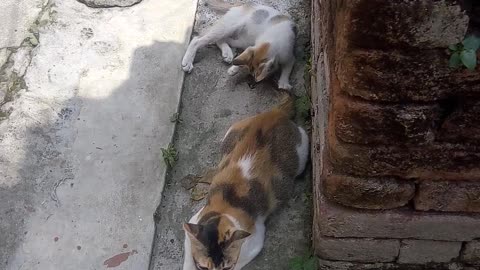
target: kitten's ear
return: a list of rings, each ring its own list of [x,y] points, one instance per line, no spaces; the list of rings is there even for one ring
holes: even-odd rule
[[[238,56],[234,59],[233,60],[232,64],[235,65],[239,66],[243,65],[247,65],[252,61],[254,54],[254,49],[251,47],[249,47],[245,50]]]
[[[189,223],[184,223],[183,225],[183,229],[191,236],[195,238],[199,238],[198,237],[201,231],[202,227],[201,225]]]
[[[232,242],[236,241],[241,240],[251,235],[250,233],[242,230],[236,230],[232,235],[229,241]]]

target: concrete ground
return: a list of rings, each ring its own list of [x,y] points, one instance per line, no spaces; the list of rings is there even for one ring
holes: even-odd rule
[[[190,175],[201,175],[206,168],[213,167],[218,162],[220,141],[231,124],[244,117],[253,115],[269,108],[278,101],[279,94],[276,90],[276,83],[269,81],[254,85],[249,77],[241,75],[230,77],[225,73],[229,65],[222,62],[221,55],[216,45],[200,50],[196,58],[195,66],[191,74],[186,76],[183,90],[180,113],[180,122],[177,128],[174,142],[179,154],[179,160],[167,176],[166,184],[161,201],[156,213],[156,236],[150,270],[181,270],[183,259],[183,244],[184,234],[180,225],[186,221],[204,204],[204,200],[196,201],[191,199],[201,199],[208,186],[193,186]],[[308,254],[311,241],[310,236],[311,228],[310,175],[308,174],[302,179],[298,179],[296,188],[293,192],[294,198],[283,208],[273,215],[267,224],[267,234],[265,247],[260,256],[244,269],[249,270],[288,269],[288,263],[292,257]],[[294,92],[298,95],[305,94],[304,70],[308,56],[304,52],[308,45],[310,29],[309,22],[310,5],[308,0],[293,0],[275,1],[260,1],[290,14],[297,22],[299,35],[296,49],[297,61],[292,77]],[[194,30],[199,33],[215,20],[216,16],[200,0]]]
[[[175,125],[169,120],[178,107],[184,74],[179,65],[191,33],[197,0],[120,0],[126,7],[105,8],[115,0],[100,0],[102,8],[87,5],[74,0],[2,0],[0,6],[0,269],[63,269],[102,269],[110,267],[117,269],[147,269],[150,260],[154,227],[153,214],[160,201],[166,168],[161,157],[161,149],[171,142]]]

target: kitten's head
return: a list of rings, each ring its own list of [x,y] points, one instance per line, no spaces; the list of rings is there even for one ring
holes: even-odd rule
[[[233,60],[233,64],[239,66],[247,66],[252,76],[254,76],[256,83],[261,81],[270,75],[275,71],[275,57],[269,57],[270,43],[264,43],[259,46],[255,47],[249,47]]]
[[[244,239],[250,235],[248,232],[235,229],[233,225],[226,217],[215,217],[202,224],[194,224],[186,223],[183,227],[191,241],[191,246],[192,254],[197,270],[233,270],[239,257],[240,249]]]

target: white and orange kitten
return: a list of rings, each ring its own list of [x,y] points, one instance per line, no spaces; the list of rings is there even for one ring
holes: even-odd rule
[[[228,71],[228,75],[235,75],[241,66],[247,67],[258,83],[280,68],[281,72],[278,83],[279,89],[291,89],[289,78],[295,62],[294,52],[295,36],[295,25],[289,17],[270,7],[252,3],[237,5],[214,1],[208,3],[214,10],[226,12],[226,14],[202,35],[192,39],[182,61],[182,67],[185,72],[191,72],[195,56],[198,49],[212,43],[216,43],[221,50],[224,61],[233,64]],[[245,50],[239,56],[234,58],[232,47]]]

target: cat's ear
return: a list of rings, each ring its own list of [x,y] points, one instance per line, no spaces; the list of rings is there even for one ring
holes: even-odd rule
[[[236,241],[241,240],[251,235],[250,233],[242,230],[236,230],[232,235],[229,240],[231,242],[232,242]]]
[[[233,60],[232,64],[235,65],[239,66],[244,65],[248,65],[252,60],[254,56],[254,49],[251,47],[249,47],[243,51],[240,55],[233,59]]]
[[[199,236],[202,229],[202,226],[197,224],[188,223],[184,223],[183,226],[183,228],[190,236],[195,238],[198,239],[198,235]]]

